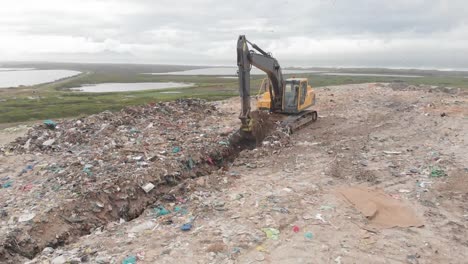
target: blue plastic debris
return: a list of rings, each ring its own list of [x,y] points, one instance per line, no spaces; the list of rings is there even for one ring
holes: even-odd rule
[[[183,231],[187,231],[191,230],[193,226],[192,225],[191,223],[186,223],[185,225],[184,223],[181,227],[182,232]]]

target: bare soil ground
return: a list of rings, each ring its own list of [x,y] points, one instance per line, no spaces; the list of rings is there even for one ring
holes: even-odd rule
[[[151,206],[139,217],[129,222],[121,221],[112,222],[69,244],[55,249],[47,248],[29,263],[125,263],[184,263],[465,263],[468,256],[468,93],[462,90],[438,89],[400,84],[361,84],[330,87],[317,89],[319,121],[290,136],[289,143],[269,140],[261,147],[251,150],[244,150],[233,163],[210,174],[183,182],[186,195],[163,198],[160,204]],[[416,212],[424,221],[424,227],[377,229],[368,226],[368,220],[337,193],[337,189],[355,185],[381,189]],[[217,103],[218,107],[230,118],[222,122],[227,126],[237,125],[238,98]],[[278,238],[265,236],[264,227],[279,230]],[[170,210],[170,214],[162,214],[154,209],[158,205]],[[17,162],[23,167],[25,156],[3,162]],[[188,223],[193,224],[190,230],[182,231],[181,226]]]

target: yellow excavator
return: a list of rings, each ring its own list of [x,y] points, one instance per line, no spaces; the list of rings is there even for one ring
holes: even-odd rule
[[[278,113],[287,116],[282,122],[284,126],[288,128],[291,133],[304,126],[317,120],[317,111],[307,110],[316,103],[315,93],[312,87],[308,83],[308,78],[292,78],[284,79],[281,68],[278,62],[274,57],[246,39],[245,35],[240,35],[238,39],[237,48],[237,59],[239,83],[239,91],[241,99],[241,113],[239,117],[241,121],[241,132],[246,133],[252,132],[253,125],[254,121],[251,116],[250,95],[250,72],[252,65],[265,72],[268,78],[263,81],[261,88],[264,92],[257,102],[257,110],[267,110],[273,113]],[[249,44],[253,49],[255,50],[249,50]]]

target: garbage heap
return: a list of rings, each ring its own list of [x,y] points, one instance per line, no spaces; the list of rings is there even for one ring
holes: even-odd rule
[[[26,192],[23,186],[14,186],[3,190],[12,198],[6,201],[0,201],[8,223],[2,227],[0,234],[0,261],[11,259],[18,254],[25,257],[32,258],[46,246],[54,247],[70,241],[74,238],[87,234],[95,228],[119,219],[130,220],[138,216],[149,205],[153,203],[179,183],[187,178],[201,176],[218,169],[240,152],[242,147],[232,135],[236,134],[233,127],[239,123],[235,116],[218,111],[215,106],[202,100],[184,99],[177,101],[125,108],[119,112],[104,112],[86,117],[56,122],[50,120],[31,129],[26,136],[18,139],[3,149],[0,155],[10,155],[33,154],[36,158],[24,167],[19,175],[11,176],[28,179],[29,183]]]

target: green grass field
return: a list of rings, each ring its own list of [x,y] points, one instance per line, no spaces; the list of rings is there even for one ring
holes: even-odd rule
[[[180,98],[201,98],[209,100],[220,100],[238,95],[238,88],[237,79],[227,79],[214,76],[178,76],[150,75],[140,74],[134,71],[128,71],[118,68],[118,70],[88,71],[78,76],[52,83],[18,88],[0,89],[0,123],[9,123],[87,115],[107,110],[115,111],[129,105],[138,105],[153,102],[173,100]],[[468,79],[461,76],[430,75],[416,78],[360,76],[332,76],[312,74],[295,74],[296,77],[308,77],[311,85],[319,89],[324,86],[373,82],[390,82],[401,81],[412,84],[422,84],[468,88]],[[194,87],[132,92],[102,93],[93,93],[73,92],[67,89],[85,84],[116,82],[124,83],[133,82],[169,82],[167,81],[195,83]],[[256,93],[263,77],[259,76],[252,79],[252,94]],[[179,91],[182,93],[161,93],[168,91]]]

